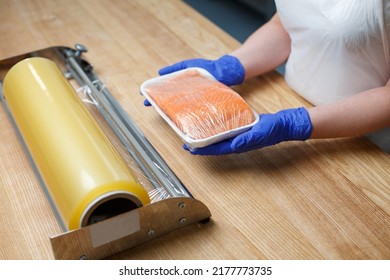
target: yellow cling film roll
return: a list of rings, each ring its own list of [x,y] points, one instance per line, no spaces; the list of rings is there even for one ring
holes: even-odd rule
[[[64,224],[68,229],[72,230],[150,203],[148,193],[139,183],[132,171],[115,149],[73,88],[63,75],[55,63],[47,59],[36,57],[23,60],[12,67],[7,73],[3,83],[3,94],[10,112],[15,122],[53,202]]]

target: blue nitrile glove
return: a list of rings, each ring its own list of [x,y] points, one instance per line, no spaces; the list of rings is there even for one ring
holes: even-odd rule
[[[241,84],[244,80],[245,76],[245,72],[244,68],[238,58],[234,56],[229,55],[225,55],[216,60],[208,60],[200,58],[195,59],[185,60],[163,68],[159,70],[159,75],[164,75],[175,72],[181,70],[193,67],[197,67],[202,68],[206,70],[211,74],[220,82],[228,86],[236,85]],[[150,104],[146,99],[143,104],[146,106],[150,106]]]
[[[250,130],[228,140],[224,141],[202,148],[190,150],[190,153],[196,155],[223,155],[235,153],[241,153],[277,144],[283,141],[301,140],[303,141],[310,138],[312,131],[312,125],[307,109],[303,108],[289,109],[280,111],[275,114],[262,114],[258,123],[253,126]],[[188,149],[184,144],[184,148],[188,150]]]
[[[208,60],[200,58],[195,59],[185,60],[163,68],[159,70],[159,74],[163,75],[167,74],[192,67],[197,67],[202,68],[206,70],[211,74],[220,82],[228,86],[236,85],[241,84],[244,80],[245,76],[245,72],[244,68],[238,58],[234,56],[229,55],[225,55],[216,60]]]

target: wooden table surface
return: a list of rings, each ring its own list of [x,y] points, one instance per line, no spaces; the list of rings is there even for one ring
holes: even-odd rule
[[[156,76],[159,68],[183,59],[196,57],[215,58],[234,50],[240,44],[181,1],[137,0],[55,0],[0,0],[0,39],[0,60],[23,53],[58,45],[73,47],[76,42],[88,46],[87,59],[94,64],[96,72],[163,158],[194,196],[208,206],[212,214],[211,222],[206,224],[194,224],[114,256],[115,259],[390,259],[390,157],[364,138],[353,138],[330,140],[314,140],[303,142],[289,142],[244,154],[219,157],[206,157],[192,156],[183,150],[181,140],[152,108],[145,108],[138,88],[143,81]],[[52,259],[53,255],[48,238],[62,232],[2,106],[0,107],[0,259]],[[285,108],[310,105],[289,89],[281,76],[275,72],[263,77],[253,79],[235,88],[257,112],[273,112]]]

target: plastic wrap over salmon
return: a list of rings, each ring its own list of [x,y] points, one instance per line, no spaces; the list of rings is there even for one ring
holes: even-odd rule
[[[189,148],[197,148],[206,146],[234,136],[248,129],[258,121],[258,114],[256,114],[239,94],[229,87],[219,82],[209,73],[205,70],[200,68],[190,68],[152,79],[147,81],[141,85],[141,92],[161,115],[181,137]]]

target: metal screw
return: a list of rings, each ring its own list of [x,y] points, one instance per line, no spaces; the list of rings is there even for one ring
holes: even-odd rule
[[[82,260],[87,260],[88,259],[86,255],[82,255],[82,257],[81,255],[79,259]]]
[[[65,72],[64,74],[65,78],[69,80],[73,77],[72,73],[68,71],[69,72]]]
[[[147,234],[149,235],[147,236],[153,236],[155,233],[155,231],[151,229],[150,229]]]
[[[76,53],[75,51],[75,56],[77,57],[81,56],[81,54],[88,51],[88,50],[84,45],[80,44],[76,44],[75,47]]]
[[[186,219],[187,218],[183,217],[181,219],[180,217],[179,223],[182,224],[186,223]]]
[[[183,202],[179,203],[179,208],[183,208],[187,205]]]

